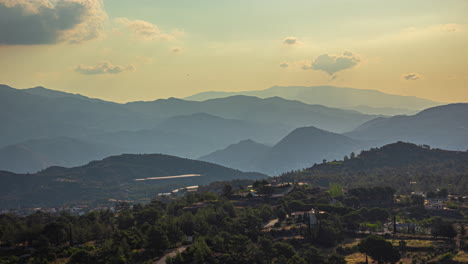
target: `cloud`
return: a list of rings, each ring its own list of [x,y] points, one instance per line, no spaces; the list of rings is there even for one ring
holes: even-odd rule
[[[132,65],[125,66],[117,65],[113,65],[112,63],[105,61],[104,61],[94,65],[90,66],[86,66],[81,64],[76,67],[75,67],[74,71],[81,74],[88,75],[109,74],[117,74],[130,71],[134,71],[135,67]]]
[[[116,18],[114,21],[121,25],[129,32],[139,39],[148,41],[159,40],[173,40],[183,33],[181,32],[176,32],[171,34],[162,32],[157,25],[151,23],[143,20],[131,20],[122,16],[121,18]]]
[[[286,68],[289,67],[289,63],[288,62],[284,62],[278,65],[282,68]]]
[[[423,76],[417,73],[409,73],[405,74],[402,74],[401,77],[405,80],[410,80],[412,81],[419,80],[423,78]]]
[[[103,35],[103,23],[108,18],[103,9],[101,0],[58,0],[54,1],[44,0],[0,0],[0,45],[30,45],[53,44],[62,42],[76,44],[102,37]]]
[[[300,44],[300,41],[295,37],[287,37],[283,40],[283,44],[285,45],[289,45],[291,46],[295,45]]]
[[[337,72],[352,68],[359,64],[360,60],[357,56],[352,53],[348,51],[340,55],[332,55],[324,54],[319,56],[312,62],[307,62],[303,64],[302,69],[305,70],[318,70],[323,71],[332,76]]]
[[[441,32],[449,32],[447,33],[454,32],[460,32],[464,30],[464,26],[460,24],[441,24],[433,27],[434,30],[437,30]]]

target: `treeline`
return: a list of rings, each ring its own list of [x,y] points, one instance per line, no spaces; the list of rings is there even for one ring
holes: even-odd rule
[[[146,205],[118,204],[116,213],[109,211],[96,211],[80,216],[74,216],[64,213],[57,216],[40,212],[24,217],[5,215],[0,215],[0,236],[1,246],[4,250],[0,263],[48,263],[60,258],[71,263],[151,263],[155,259],[162,257],[168,249],[182,248],[186,245],[192,245],[183,253],[171,259],[167,259],[171,263],[344,263],[343,256],[325,253],[318,246],[335,246],[342,238],[342,223],[339,217],[333,214],[322,217],[322,226],[316,240],[302,241],[295,239],[282,241],[275,238],[269,233],[262,231],[264,223],[276,217],[284,218],[292,209],[285,203],[296,196],[284,199],[278,207],[269,200],[257,207],[237,208],[226,198],[213,193],[188,194],[184,197],[165,204],[155,200]]]

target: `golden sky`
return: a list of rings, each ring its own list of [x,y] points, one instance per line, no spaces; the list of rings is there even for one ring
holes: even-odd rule
[[[184,97],[198,92],[214,90],[229,91],[260,90],[276,85],[295,85],[302,86],[329,85],[378,90],[386,93],[416,96],[443,102],[468,102],[468,0],[414,0],[408,1],[352,0],[240,0],[236,1],[214,0],[103,0],[0,0],[0,82],[17,88],[28,88],[38,86],[120,102],[173,97]]]

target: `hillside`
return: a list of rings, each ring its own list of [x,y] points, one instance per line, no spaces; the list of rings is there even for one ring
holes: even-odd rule
[[[387,118],[378,118],[365,123],[353,131],[345,134],[351,137],[364,140],[373,140],[382,144],[398,141],[406,141],[413,142],[417,144],[426,144],[434,147],[453,150],[464,150],[468,149],[468,119],[466,115],[468,112],[468,104],[451,104],[430,108],[411,116],[398,116]]]
[[[129,200],[136,200],[140,201],[154,197],[157,193],[170,191],[176,188],[210,183],[214,181],[240,179],[258,179],[266,177],[266,175],[255,173],[247,173],[206,162],[186,159],[161,154],[141,155],[124,154],[110,157],[97,161],[93,161],[86,165],[72,168],[52,167],[35,174],[15,174],[8,172],[0,172],[1,208],[57,206],[72,203],[91,203],[98,202],[105,203],[108,199]],[[191,174],[201,175],[197,177],[169,178],[171,179],[137,180],[146,178],[185,175]]]
[[[340,159],[351,152],[360,150],[362,147],[360,142],[339,134],[329,132],[313,127],[303,127],[295,130],[289,134],[274,146],[271,149],[266,155],[258,159],[256,163],[260,171],[275,174],[291,170],[301,169],[310,166],[315,163],[319,163],[324,159],[331,160],[336,159]]]
[[[252,140],[243,140],[238,143],[230,145],[224,149],[216,151],[204,156],[199,158],[199,160],[220,164],[227,167],[234,168],[246,171],[254,171],[257,169],[255,165],[255,161],[260,157],[266,155],[271,148],[265,145],[256,142]]]
[[[346,108],[359,110],[364,113],[377,114],[392,115],[396,112],[403,113],[410,113],[415,110],[420,110],[438,105],[441,103],[415,97],[394,95],[372,90],[357,89],[353,88],[329,86],[314,86],[310,87],[296,86],[274,86],[264,90],[236,92],[203,92],[184,98],[188,100],[201,101],[216,98],[227,97],[237,95],[255,96],[261,98],[276,97],[281,97],[290,100],[298,100],[308,104],[318,104],[330,107]]]
[[[309,181],[326,186],[331,182],[340,183],[348,187],[390,186],[402,192],[421,191],[428,191],[447,187],[452,193],[464,193],[468,188],[468,152],[451,151],[435,149],[410,143],[397,142],[385,146],[364,151],[359,156],[342,161],[324,163],[315,165],[301,172],[289,173],[280,177],[282,181]]]

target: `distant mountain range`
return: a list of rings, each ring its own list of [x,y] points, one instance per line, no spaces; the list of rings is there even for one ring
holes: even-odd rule
[[[370,147],[375,147],[401,140],[447,149],[468,150],[467,118],[468,104],[454,104],[430,108],[414,115],[387,117],[362,114],[356,111],[308,104],[302,102],[275,97],[266,98],[238,95],[199,102],[172,98],[146,102],[135,102],[120,104],[39,87],[21,90],[0,84],[0,122],[2,126],[0,133],[0,169],[21,173],[33,173],[53,165],[68,167],[82,165],[92,160],[125,153],[145,154],[160,153],[188,158],[196,158],[243,170],[258,171],[272,175],[309,166],[324,160],[341,159],[346,154]],[[366,98],[374,104],[373,98],[400,99],[413,107],[421,107],[425,104],[436,104],[418,98],[391,96],[381,93],[347,88],[319,87],[275,87],[264,91],[275,92],[295,92],[298,97],[314,99],[309,95],[326,88],[338,94],[349,94],[349,100],[343,103],[348,106],[353,102],[360,102]],[[384,106],[387,110],[399,111],[390,104]],[[368,108],[373,106],[357,106]]]
[[[376,117],[375,115],[366,115],[355,111],[336,108],[331,108],[320,105],[313,105],[307,104],[297,101],[288,100],[278,97],[274,97],[262,99],[256,97],[239,95],[230,97],[215,99],[210,99],[202,102],[185,100],[173,98],[168,99],[164,99],[148,102],[133,102],[125,104],[128,109],[154,119],[164,119],[179,115],[188,115],[196,113],[206,113],[228,119],[234,119],[257,123],[278,124],[294,128],[312,125],[322,129],[337,132],[344,132],[349,131],[357,127],[357,124],[361,124]]]
[[[318,104],[330,107],[334,107],[357,110],[369,114],[393,115],[398,114],[413,114],[419,110],[440,105],[441,103],[436,102],[411,96],[403,96],[387,94],[379,91],[330,86],[314,86],[310,87],[296,86],[274,86],[268,89],[253,91],[231,92],[225,92],[215,91],[199,93],[185,98],[187,100],[201,101],[216,98],[228,97],[238,95],[254,96],[259,98],[280,97],[290,100],[297,100],[309,104]]]
[[[300,169],[325,160],[340,159],[352,152],[359,153],[360,150],[372,147],[377,147],[399,141],[412,142],[437,148],[463,151],[468,149],[468,104],[451,104],[427,109],[415,115],[409,116],[381,117],[367,122],[351,132],[340,134],[333,133],[312,127],[298,128],[292,132],[272,147],[262,146],[252,141],[245,141],[201,157],[200,159],[243,170],[252,170],[274,175],[290,170]]]
[[[22,90],[18,90],[4,85],[0,85],[0,123],[2,127],[0,131],[0,147],[18,143],[26,140],[35,139],[59,137],[74,137],[81,136],[92,133],[107,132],[125,129],[141,129],[153,126],[154,121],[135,113],[119,104],[101,101],[96,102],[74,97],[54,97],[32,94]]]
[[[42,87],[20,90],[4,85],[0,85],[0,122],[2,126],[0,133],[0,155],[6,158],[0,164],[0,168],[22,173],[27,172],[31,173],[51,165],[68,166],[81,165],[90,160],[113,154],[130,153],[162,153],[191,158],[196,158],[242,140],[251,139],[269,145],[274,144],[297,127],[313,125],[325,129],[342,132],[351,130],[359,125],[376,117],[371,115],[364,115],[354,111],[331,108],[278,98],[259,99],[255,97],[239,96],[196,102],[172,98],[147,102],[137,102],[121,104],[90,98],[80,95],[51,90]]]
[[[314,127],[303,127],[293,131],[271,148],[252,141],[244,141],[234,145],[229,146],[225,149],[216,151],[200,158],[202,160],[217,163],[226,166],[246,170],[257,171],[270,174],[275,175],[291,170],[301,169],[323,161],[325,159],[331,160],[336,159],[341,159],[344,155],[348,155],[352,152],[356,152],[364,148],[364,143],[350,138],[346,136],[318,129]]]
[[[144,155],[127,155],[114,156],[97,161],[93,161],[86,165],[72,168],[52,167],[35,174],[16,174],[8,172],[0,171],[0,208],[35,207],[53,207],[76,203],[84,204],[109,203],[108,199],[141,201],[148,200],[161,192],[168,192],[177,188],[205,184],[215,181],[223,181],[237,179],[261,179],[267,176],[259,173],[247,173],[223,167],[219,165],[193,160],[158,154]],[[175,176],[183,176],[181,177],[154,179],[146,179],[149,178]],[[192,175],[192,177],[182,175]]]
[[[409,116],[397,116],[386,118],[383,117],[372,120],[362,125],[353,131],[345,134],[356,139],[372,141],[381,145],[397,141],[406,141],[421,144],[425,144],[439,148],[453,150],[468,150],[468,104],[451,104],[427,109],[415,115]]]

